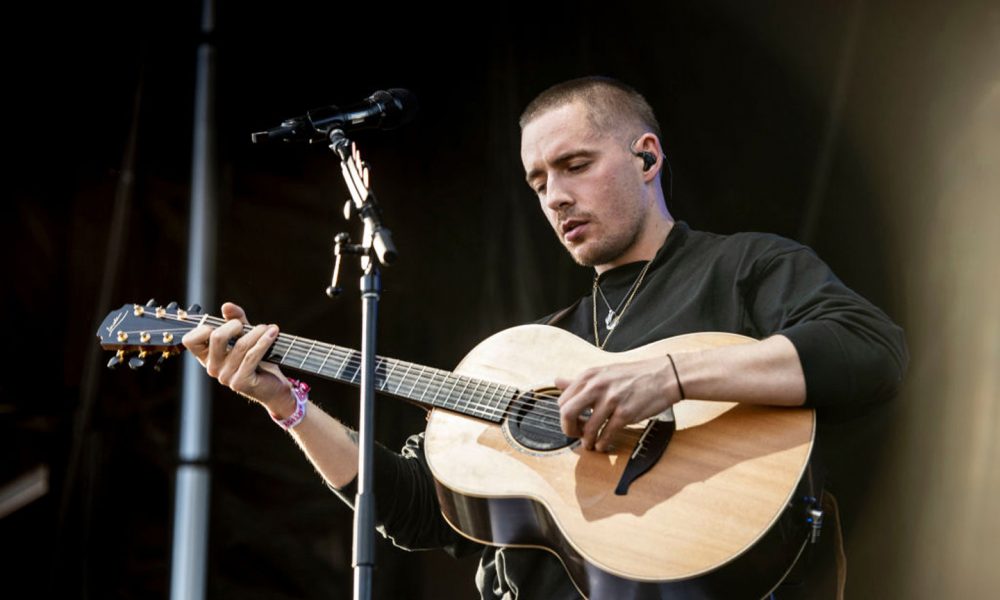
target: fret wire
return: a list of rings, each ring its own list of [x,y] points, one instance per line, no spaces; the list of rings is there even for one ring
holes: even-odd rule
[[[414,393],[416,386],[420,379],[420,374],[414,371],[414,367],[420,367],[417,363],[406,362],[406,371],[400,376],[400,380],[394,393],[401,397],[407,398],[412,400],[416,400]],[[404,386],[407,382],[411,383],[409,390],[404,391]]]
[[[500,414],[506,414],[507,410],[504,404],[505,399],[509,397],[516,390],[508,386],[504,386],[499,384],[494,384],[494,388],[491,393],[490,400],[493,407],[494,411]]]
[[[454,380],[452,384],[451,389],[445,394],[445,398],[453,398],[453,394],[454,390],[458,383],[459,379],[454,376],[445,375],[445,383],[449,378]],[[457,409],[457,404],[453,400],[453,404]]]
[[[428,386],[425,384],[423,391],[423,392],[420,397],[419,400],[423,401],[424,397],[426,394],[428,390]],[[418,376],[418,380],[423,377],[424,373],[426,372],[427,368],[422,366],[420,375]]]
[[[373,376],[374,380],[372,383],[373,390],[377,387],[376,384],[378,380],[378,376],[380,368],[384,368],[384,364],[386,363],[387,359],[376,356],[375,359],[374,373]]]
[[[279,360],[279,365],[283,365],[290,354],[295,340],[294,341],[295,336],[291,336],[288,347],[284,353],[280,361]]]
[[[401,377],[399,385],[397,385],[395,392],[398,395],[403,395],[399,393],[399,392],[403,383],[406,381],[406,378],[412,369],[413,363],[407,363],[406,362],[407,366],[406,370]]]
[[[439,371],[438,369],[431,368],[431,383],[425,387],[425,391],[421,398],[422,400],[426,393],[427,389],[433,386],[434,392],[434,398],[428,401],[433,406],[443,406],[447,407],[447,403],[442,404],[438,399],[440,390],[440,388],[436,381],[437,375]]]
[[[462,389],[459,393],[458,396],[460,400],[468,389],[470,383],[476,380],[465,377],[461,377],[465,383]],[[470,406],[472,403],[472,397],[470,396],[466,402],[466,406]]]
[[[503,413],[506,412],[505,409],[501,408],[502,399],[507,396],[507,391],[503,389],[500,385],[496,383],[492,384],[497,388],[491,392],[491,397],[494,403],[494,410],[499,413]]]
[[[443,386],[437,382],[438,375],[442,375],[443,381],[447,381],[447,375],[442,373],[439,369],[432,368],[431,384],[434,392],[434,397],[429,402],[435,406],[440,406],[449,407],[448,398],[447,396],[441,401],[441,391]]]
[[[316,343],[316,341],[312,341],[311,345],[305,354],[301,362],[300,363],[299,368],[302,368],[309,356],[312,351],[315,347]]]
[[[458,381],[452,373],[446,371],[438,370],[442,378],[441,384],[437,386],[437,389],[435,395],[435,399],[446,406],[449,404],[453,410],[459,410],[457,403],[453,397],[452,392]],[[449,392],[442,394],[445,385],[450,379],[454,379],[451,390]],[[443,395],[443,400],[438,400],[442,397]]]
[[[419,383],[421,374],[416,372],[414,375],[413,382],[409,391],[405,396],[409,398],[414,399],[414,393],[417,383]],[[421,371],[425,368],[420,365],[414,364],[413,366],[419,367]]]
[[[351,378],[350,383],[360,385],[361,380],[362,376],[361,374],[363,365],[362,361],[360,357],[360,352],[355,352],[358,356],[357,362],[355,367],[355,372],[353,377]],[[354,362],[352,358],[352,363]]]
[[[386,387],[389,383],[391,376],[395,369],[399,361],[392,361],[392,366],[389,372],[387,373],[382,385],[381,389],[384,391]]]
[[[316,370],[317,373],[322,373],[323,368],[336,347],[331,345],[329,350],[323,360],[319,366]]]
[[[481,380],[477,378],[469,378],[467,384],[465,388],[463,388],[463,393],[468,392],[472,398],[481,398],[481,395],[478,390],[481,384]],[[469,383],[473,384],[470,390],[469,388]]]
[[[460,399],[464,399],[466,407],[475,406],[479,412],[480,416],[484,418],[488,416],[487,412],[483,408],[482,403],[478,396],[470,389],[470,384],[474,384],[478,379],[463,377],[465,380],[465,384],[458,396]]]
[[[490,393],[490,401],[493,407],[494,412],[498,414],[506,414],[506,409],[501,406],[503,399],[510,395],[511,389],[505,386],[502,386],[494,382],[491,382],[491,387],[495,388]]]
[[[486,388],[483,395],[484,401],[487,405],[491,404],[490,399],[495,396],[495,390],[492,388],[498,388],[500,385],[494,382],[488,381],[486,383]],[[491,413],[495,415],[500,417],[504,416],[503,413],[497,411],[495,407],[491,405],[490,409]]]
[[[339,380],[344,381],[343,372],[346,367],[351,356],[351,351],[348,351],[344,356],[343,360],[334,377]]]
[[[481,407],[481,411],[484,415],[488,414],[492,417],[502,417],[489,405],[488,393],[490,382],[482,380],[477,380],[476,385],[475,396],[477,400],[477,404]]]

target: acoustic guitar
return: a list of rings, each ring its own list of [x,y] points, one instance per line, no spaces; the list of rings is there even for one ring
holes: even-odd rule
[[[501,331],[478,344],[452,372],[382,357],[377,358],[375,390],[430,408],[425,437],[426,458],[436,482],[443,516],[459,533],[483,544],[542,548],[558,556],[581,595],[596,598],[763,598],[780,583],[808,542],[818,523],[810,522],[817,495],[807,474],[815,433],[815,411],[688,399],[678,403],[665,415],[631,426],[615,437],[610,453],[589,451],[561,433],[554,377],[571,377],[586,368],[754,341],[731,333],[696,333],[669,338],[626,352],[608,353],[559,328],[530,324]],[[181,336],[198,325],[220,326],[225,320],[211,315],[151,305],[126,305],[108,315],[97,334],[104,348],[117,351],[108,366],[128,361],[135,368],[156,354],[161,361],[182,351]],[[265,360],[299,371],[351,384],[360,382],[360,352],[282,332]]]

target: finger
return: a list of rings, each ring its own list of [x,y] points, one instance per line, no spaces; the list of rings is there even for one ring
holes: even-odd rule
[[[556,377],[554,381],[555,387],[561,390],[566,390],[571,384],[575,380],[568,378]]]
[[[229,350],[229,341],[233,338],[237,337],[243,332],[243,325],[241,321],[233,319],[220,326],[213,331],[210,336],[206,364],[206,369],[209,375],[213,377],[218,377],[220,371],[225,364]]]
[[[619,411],[615,411],[610,417],[604,425],[603,429],[599,431],[599,435],[595,443],[594,450],[601,452],[606,452],[612,449],[613,441],[618,434],[629,424],[629,420],[623,416]]]
[[[232,387],[232,380],[233,376],[245,360],[246,355],[249,349],[254,346],[257,342],[267,331],[268,327],[264,325],[258,325],[242,336],[235,342],[229,351],[224,364],[219,370],[218,377],[220,383]],[[256,369],[256,363],[252,366]]]
[[[580,418],[584,411],[590,408],[592,403],[588,394],[585,393],[581,386],[574,384],[564,392],[560,398],[560,425],[564,433],[570,437],[578,437],[582,436],[581,422]]]
[[[204,365],[209,343],[209,338],[213,330],[212,328],[206,325],[202,325],[191,330],[186,333],[181,340],[184,347],[188,350]]]
[[[244,310],[239,305],[229,302],[225,302],[221,308],[222,316],[227,320],[236,319],[245,324],[249,324]]]
[[[258,368],[262,360],[278,335],[278,328],[274,325],[263,327],[263,333],[247,351],[233,377],[232,389],[239,393],[250,396],[262,401],[267,399],[258,397],[257,390],[261,377]]]
[[[593,411],[582,427],[582,434],[581,439],[585,448],[593,450],[598,439],[599,434],[602,432],[602,427],[606,429],[606,422],[614,415],[617,404],[613,399],[606,398],[602,401],[596,402],[593,407]]]

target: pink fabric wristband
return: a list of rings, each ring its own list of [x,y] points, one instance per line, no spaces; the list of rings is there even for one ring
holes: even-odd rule
[[[287,430],[294,428],[302,421],[305,415],[308,398],[308,394],[311,388],[308,384],[296,379],[289,378],[292,393],[296,401],[296,408],[294,412],[285,419],[279,419],[273,414],[270,415],[275,422],[284,429]]]

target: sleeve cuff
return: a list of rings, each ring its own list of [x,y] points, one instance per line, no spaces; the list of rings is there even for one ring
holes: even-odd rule
[[[836,326],[823,320],[816,320],[798,324],[778,332],[790,340],[796,349],[803,372],[806,385],[806,399],[804,405],[813,408],[844,403],[844,399],[852,398],[854,389],[853,372],[848,363],[845,349],[836,331]]]

